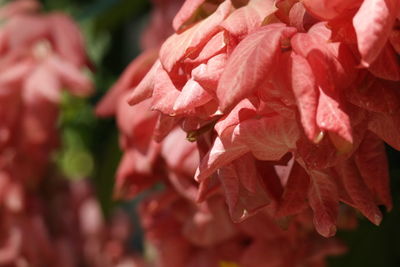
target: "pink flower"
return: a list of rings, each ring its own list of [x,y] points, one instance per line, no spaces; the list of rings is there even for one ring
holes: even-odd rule
[[[370,98],[378,88],[393,97],[393,108],[398,97],[389,87],[377,85],[391,83],[382,79],[397,80],[398,66],[389,38],[396,18],[396,4],[370,1],[336,1],[328,4],[312,1],[296,2],[251,1],[238,7],[227,0],[216,6],[204,1],[187,1],[174,20],[175,33],[162,46],[159,59],[130,96],[129,103],[133,105],[151,97],[151,108],[168,116],[198,141],[207,140],[206,153],[202,156],[196,178],[200,183],[198,200],[205,200],[209,194],[208,180],[215,174],[222,182],[232,218],[236,220],[246,218],[264,206],[279,207],[297,214],[307,205],[313,209],[316,228],[324,237],[335,234],[339,200],[358,209],[375,224],[379,224],[381,215],[376,205],[384,203],[390,210],[391,204],[386,174],[379,179],[380,185],[372,185],[366,173],[354,159],[359,150],[365,149],[367,140],[375,135],[396,146],[398,139],[393,115],[378,98]],[[286,167],[289,176],[277,175],[274,170],[279,167],[284,156],[293,158],[296,163]],[[381,148],[374,146],[370,159],[361,159],[379,164],[384,160]],[[377,4],[372,20],[360,19],[369,6]],[[354,32],[355,39],[340,32],[338,26],[350,23],[349,30]],[[362,30],[375,22],[378,39]],[[291,196],[295,199],[308,199],[307,203],[291,208]],[[192,20],[199,10],[205,10],[206,18]],[[243,175],[235,164],[239,166],[249,162]],[[360,87],[371,88],[368,92],[358,93]],[[382,68],[387,61],[391,64],[389,69]],[[377,107],[380,111],[371,113],[371,107]],[[358,68],[360,61],[367,70]],[[303,188],[293,196],[297,187]],[[278,207],[277,214],[285,214]],[[371,104],[364,105],[366,97]],[[287,182],[284,177],[294,177]],[[379,198],[376,193],[379,186]],[[215,123],[214,131],[210,131]]]
[[[63,88],[67,88],[73,94],[80,96],[86,96],[92,92],[91,81],[80,71],[87,64],[82,37],[76,25],[66,16],[62,14],[39,15],[34,13],[37,9],[37,3],[33,1],[16,1],[1,9],[6,20],[0,31],[0,71],[0,102],[4,103],[0,109],[1,118],[0,123],[0,146],[3,152],[0,157],[0,169],[9,171],[14,176],[27,180],[38,179],[45,170],[51,152],[57,144],[57,131],[56,126],[58,114],[58,106]]]

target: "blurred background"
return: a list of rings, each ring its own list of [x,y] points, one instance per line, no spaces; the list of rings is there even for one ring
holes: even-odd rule
[[[121,156],[121,152],[118,147],[118,134],[114,119],[99,119],[94,116],[93,109],[96,104],[120,75],[126,66],[140,53],[139,36],[147,22],[152,3],[146,0],[42,0],[45,11],[62,11],[72,16],[79,24],[86,40],[87,50],[93,65],[93,79],[95,83],[96,93],[89,99],[79,99],[65,94],[62,101],[62,114],[58,124],[62,129],[62,147],[54,158],[64,175],[72,180],[85,179],[89,178],[95,189],[95,194],[101,204],[101,208],[106,219],[115,208],[119,207],[127,211],[134,228],[133,234],[130,238],[131,250],[143,252],[142,235],[135,211],[136,202],[143,196],[129,202],[113,202],[112,194],[115,171]],[[330,259],[329,267],[339,266],[366,267],[378,266],[393,267],[400,266],[400,178],[400,153],[388,148],[391,171],[391,185],[394,202],[394,209],[389,213],[385,213],[381,227],[376,227],[364,219],[360,219],[360,224],[356,231],[346,232],[339,232],[338,236],[344,240],[349,248],[348,254],[340,257]]]

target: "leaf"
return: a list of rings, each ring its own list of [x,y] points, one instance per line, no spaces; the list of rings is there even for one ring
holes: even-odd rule
[[[243,39],[235,49],[228,60],[227,64],[219,82],[217,90],[217,96],[220,102],[221,109],[224,110],[237,103],[244,98],[250,96],[263,83],[267,80],[273,78],[268,76],[276,63],[277,55],[280,51],[282,39],[288,38],[296,32],[296,28],[287,27],[283,24],[271,24],[261,28]]]
[[[394,24],[399,6],[400,5],[398,0],[364,0],[362,3],[360,8],[353,19],[353,24],[357,37],[357,43],[361,58],[361,65],[367,67],[377,58],[387,41],[391,30]]]

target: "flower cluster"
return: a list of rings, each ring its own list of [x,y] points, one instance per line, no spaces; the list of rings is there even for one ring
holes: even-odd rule
[[[140,211],[148,240],[157,248],[159,266],[219,266],[228,265],[259,266],[267,262],[272,266],[324,265],[326,255],[341,253],[343,249],[335,239],[325,239],[315,233],[328,237],[335,235],[337,228],[350,228],[356,225],[356,212],[360,212],[374,224],[379,225],[383,217],[378,205],[392,209],[384,141],[399,150],[398,117],[400,98],[396,89],[400,84],[399,47],[400,3],[395,0],[316,1],[310,0],[227,0],[223,1],[187,0],[173,19],[169,16],[176,7],[176,1],[154,1],[156,9],[149,32],[165,36],[170,19],[175,31],[161,46],[157,56],[157,45],[144,46],[145,52],[134,60],[97,109],[99,115],[112,115],[115,111],[121,134],[120,144],[125,153],[117,174],[116,196],[132,197],[157,183],[165,185],[163,191],[150,196],[142,203]],[[160,17],[161,4],[166,12]]]
[[[54,14],[44,15],[37,13],[39,6],[36,1],[22,0],[12,2],[1,9],[0,16],[4,21],[0,29],[0,148],[2,152],[0,156],[0,171],[7,173],[15,179],[29,183],[43,176],[48,163],[51,151],[56,147],[58,141],[56,125],[58,116],[58,107],[62,91],[65,87],[72,93],[79,96],[86,96],[92,92],[92,83],[81,70],[87,63],[82,39],[79,30],[70,18],[62,14]]]
[[[243,1],[203,1],[187,0],[174,18],[173,25],[176,32],[163,43],[158,59],[144,78],[132,91],[127,101],[133,106],[147,101],[151,109],[158,111],[159,117],[155,132],[159,138],[166,136],[177,124],[188,133],[188,139],[197,142],[202,157],[194,179],[199,182],[198,200],[206,200],[210,195],[208,184],[216,184],[223,189],[232,219],[239,222],[267,206],[275,219],[300,214],[310,208],[313,212],[313,219],[316,230],[326,238],[335,234],[339,213],[339,202],[346,203],[359,211],[377,226],[383,217],[377,205],[384,205],[389,211],[392,207],[386,158],[383,141],[396,148],[400,148],[397,124],[400,100],[397,90],[400,78],[398,55],[399,51],[399,2],[395,0],[387,1],[313,1],[265,0]]]
[[[104,220],[101,210],[89,183],[82,181],[73,183],[61,178],[54,169],[51,157],[58,143],[58,133],[57,126],[61,94],[65,89],[76,96],[88,96],[92,91],[92,83],[83,71],[88,65],[82,36],[76,24],[67,16],[61,13],[43,14],[39,13],[40,5],[35,0],[17,0],[0,7],[0,18],[2,22],[0,28],[0,219],[0,266],[63,266],[67,267],[84,266],[119,266],[141,264],[136,258],[126,256],[125,244],[131,233],[129,219],[123,214],[116,214],[109,223]]]

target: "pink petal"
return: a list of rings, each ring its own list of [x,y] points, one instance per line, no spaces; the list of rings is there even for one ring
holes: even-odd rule
[[[80,32],[80,30],[76,24],[72,21],[70,17],[60,13],[51,15],[47,17],[50,28],[50,32],[53,46],[57,54],[77,67],[81,67],[85,65],[87,59],[85,49],[83,37]]]
[[[256,113],[257,109],[256,105],[249,99],[244,99],[236,105],[231,111],[219,120],[216,124],[214,128],[220,137],[223,133],[223,132],[231,126],[235,126],[237,125],[242,121],[255,117],[258,114]]]
[[[147,50],[130,63],[126,68],[119,79],[101,100],[96,107],[96,116],[109,116],[114,115],[118,99],[128,90],[137,85],[143,78],[150,69],[157,56],[157,50]]]
[[[286,119],[277,115],[272,117],[264,117],[260,119],[251,119],[241,122],[235,127],[234,134],[234,139],[237,140],[248,147],[255,157],[260,160],[268,160],[273,161],[281,159],[286,153],[292,150],[296,147],[296,143],[299,137],[299,130],[295,121]]]
[[[346,10],[350,10],[353,8],[357,7],[362,0],[304,0],[302,2],[309,12],[314,16],[322,20],[331,20],[344,14]]]
[[[46,39],[49,29],[49,25],[46,20],[41,17],[37,16],[19,16],[11,20],[6,25],[4,29],[8,37],[8,45],[9,49],[14,50],[23,47],[28,47],[32,45],[35,41]]]
[[[361,64],[367,68],[377,57],[383,48],[388,38],[394,23],[400,5],[398,0],[364,0],[359,10],[353,19],[353,25],[355,29],[357,37],[358,48],[361,55]]]
[[[232,129],[231,128],[230,132],[226,130],[223,136],[216,138],[211,148],[201,161],[199,168],[194,178],[198,181],[204,180],[210,176],[218,169],[229,164],[234,160],[249,152],[249,149],[245,146],[234,141],[231,141],[230,137]]]
[[[162,69],[159,69],[155,78],[154,85],[154,89],[152,97],[152,109],[157,110],[165,114],[170,115],[174,115],[175,113],[173,106],[180,94],[180,92],[175,86],[172,82],[170,77],[166,71]]]
[[[8,4],[1,7],[0,12],[0,16],[2,19],[7,18],[11,18],[11,17],[23,14],[31,13],[36,12],[40,9],[41,6],[39,2],[36,1],[26,0],[15,1],[7,3]]]
[[[292,87],[296,100],[297,104],[301,117],[301,122],[307,137],[312,141],[316,141],[316,138],[319,133],[318,127],[316,123],[316,118],[318,102],[318,92],[316,86],[314,75],[311,68],[306,59],[292,52]]]
[[[161,142],[174,128],[178,123],[180,118],[176,117],[172,117],[159,112],[156,113],[158,113],[158,117],[156,125],[154,131],[154,140],[157,142]]]
[[[44,65],[39,65],[29,76],[25,83],[24,88],[24,100],[31,103],[37,102],[39,98],[45,99],[50,102],[57,103],[60,101],[61,93],[61,85],[56,74],[51,70],[50,70]]]
[[[382,215],[375,203],[372,195],[370,191],[364,182],[357,168],[353,159],[352,158],[342,162],[342,163],[336,167],[343,182],[344,187],[350,197],[353,201],[353,205],[365,216],[372,222],[377,225],[379,225],[382,219]]]
[[[186,0],[176,15],[173,21],[173,27],[175,31],[178,31],[183,28],[185,23],[193,16],[200,7],[207,0]]]
[[[336,223],[338,215],[338,209],[339,199],[337,189],[335,184],[333,183],[329,174],[321,171],[310,171],[311,182],[311,186],[310,190],[308,194],[309,200],[310,205],[314,213],[314,224],[318,233],[325,237],[330,237],[336,234]]]
[[[387,158],[384,143],[377,137],[373,134],[369,132],[365,137],[355,155],[355,161],[362,177],[369,189],[374,195],[377,203],[385,205],[388,210],[392,210],[392,201],[390,189],[390,182],[389,175]]]
[[[192,64],[196,64],[203,63],[207,62],[210,58],[214,57],[219,54],[223,53],[227,46],[227,40],[228,36],[226,36],[226,32],[222,31],[220,31],[220,32],[214,35],[205,45],[196,58],[192,59],[189,58],[186,60]]]
[[[307,194],[309,190],[310,179],[306,171],[296,162],[294,162],[289,174],[288,180],[284,188],[284,191],[282,197],[279,202],[279,205],[277,211],[277,216],[288,216],[293,215],[299,213],[305,209],[306,205]]]
[[[396,81],[400,81],[400,68],[398,60],[397,55],[391,45],[388,42],[383,48],[380,53],[372,64],[370,65],[369,70],[376,77],[388,80]]]
[[[129,105],[134,105],[146,99],[151,97],[153,93],[156,78],[156,74],[161,71],[163,71],[163,69],[159,60],[157,60],[150,69],[139,84],[134,88],[128,100]]]
[[[144,101],[132,107],[126,103],[127,94],[126,96],[121,96],[118,103],[117,110],[117,124],[120,131],[123,134],[128,138],[130,145],[135,144],[135,147],[142,148],[142,151],[146,149],[153,136],[150,134],[153,130],[155,126],[157,119],[157,113],[150,110],[151,105],[151,101],[149,100]]]
[[[194,174],[199,163],[199,158],[198,156],[196,143],[187,141],[186,138],[186,134],[182,129],[176,128],[165,138],[162,144],[161,154],[165,159],[169,169],[173,171],[190,175]]]
[[[252,0],[246,5],[234,11],[221,25],[227,31],[236,38],[240,40],[260,27],[265,18],[274,13],[277,9],[275,5],[275,1],[271,0]]]
[[[175,114],[181,114],[188,110],[201,106],[212,100],[213,98],[208,92],[203,89],[201,85],[191,78],[185,85],[176,100],[173,107]]]
[[[32,68],[34,67],[34,63],[32,61],[28,60],[24,60],[24,61],[14,64],[1,72],[0,75],[0,86],[4,91],[4,88],[17,86],[22,83],[24,79],[29,73],[33,71]],[[2,91],[0,94],[3,93]]]
[[[400,30],[393,29],[390,36],[390,42],[395,50],[397,54],[400,54]]]
[[[93,85],[90,79],[79,69],[75,66],[69,62],[61,59],[57,57],[51,57],[47,62],[49,68],[53,69],[55,73],[57,73],[61,83],[72,93],[78,96],[86,96],[90,95],[93,91]]]
[[[400,115],[398,110],[396,113],[390,114],[383,114],[371,112],[370,115],[370,119],[368,127],[370,131],[374,133],[382,139],[389,145],[396,149],[396,150],[400,150]]]
[[[215,96],[217,87],[227,61],[227,54],[220,54],[215,56],[208,60],[207,64],[201,64],[197,67],[192,70],[192,78],[196,81],[206,90],[211,94]]]
[[[370,111],[383,113],[392,114],[400,108],[400,97],[397,86],[398,86],[396,82],[391,82],[378,79],[371,75],[368,75],[360,84],[356,83],[346,90],[346,97],[349,102],[362,108]]]
[[[286,27],[284,24],[272,24],[261,28],[252,34],[246,37],[236,48],[231,55],[228,61],[217,88],[217,94],[222,110],[224,110],[240,101],[242,99],[252,94],[266,79],[271,79],[267,76],[272,71],[274,64],[277,64],[277,55],[280,50],[281,40],[290,36],[296,32],[295,28]]]
[[[159,178],[152,171],[152,166],[155,159],[158,154],[158,146],[153,144],[152,146],[146,154],[143,154],[133,148],[125,152],[121,161],[119,165],[116,177],[116,183],[114,191],[115,197],[119,199],[124,198],[131,198],[135,196],[143,190],[153,185]]]
[[[351,129],[350,119],[347,113],[343,110],[342,106],[342,102],[336,97],[332,95],[328,95],[327,93],[320,89],[319,92],[320,93],[318,106],[317,113],[317,124],[320,129],[332,132],[336,134],[341,138],[350,144],[353,143],[352,128]]]
[[[261,209],[270,203],[270,199],[263,183],[262,179],[255,166],[254,159],[251,155],[247,154],[234,161],[234,166],[225,166],[218,171],[218,176],[224,189],[227,202],[232,220],[235,222],[240,222],[255,214]],[[249,182],[253,183],[254,191],[251,191],[244,186],[246,180]]]
[[[199,49],[214,35],[219,31],[219,25],[229,14],[231,7],[230,1],[225,1],[213,14],[182,33],[173,35],[165,41],[160,51],[160,61],[168,73],[171,73],[176,64],[184,57]]]

